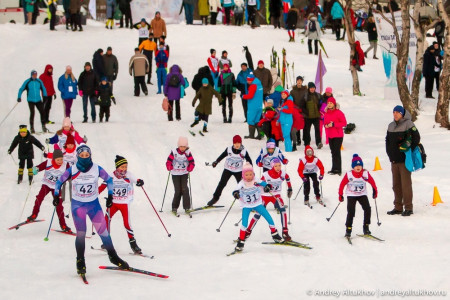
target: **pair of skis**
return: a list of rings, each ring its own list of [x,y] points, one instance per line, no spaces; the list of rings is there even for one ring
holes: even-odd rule
[[[132,255],[139,256],[150,259],[154,259],[154,256],[152,255],[148,255],[141,252],[139,253],[135,252],[131,252],[128,254]],[[100,248],[96,248],[92,246],[91,245],[91,249],[94,250],[101,251],[106,253],[107,252],[106,249]]]
[[[190,130],[189,129],[189,133],[193,136],[194,136],[195,138],[196,134],[194,131]],[[203,132],[200,130],[198,132],[201,136],[205,136]]]
[[[145,275],[166,279],[170,277],[169,276],[148,271],[134,268],[132,267],[127,268],[129,269],[122,269],[118,267],[112,266],[99,266],[99,269],[106,270],[114,270],[118,271],[135,273]],[[80,274],[80,277],[85,284],[89,284],[89,282],[88,282],[85,274]]]
[[[306,244],[294,241],[284,241],[280,243],[274,242],[262,242],[262,244],[267,245],[271,245],[286,246],[300,248],[311,250],[312,249],[314,249],[307,244]],[[227,256],[231,256],[243,252],[235,250],[227,254],[225,255]]]
[[[361,237],[375,241],[383,242],[386,240],[384,240],[372,235],[373,234],[357,234],[357,236]],[[351,239],[351,237],[347,237],[347,236],[345,237],[350,245],[353,245]]]

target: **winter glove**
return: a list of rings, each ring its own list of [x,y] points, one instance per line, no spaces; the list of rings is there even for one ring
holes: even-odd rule
[[[111,99],[114,104],[115,106],[116,104],[115,97],[113,96],[111,96]]]
[[[287,193],[288,198],[291,198],[293,193],[293,192],[292,188],[288,188]]]
[[[48,138],[46,138],[45,143],[48,145],[50,143],[50,139]]]
[[[46,152],[44,152],[43,155],[46,159],[48,157],[48,153]]]
[[[53,198],[53,202],[52,202],[55,207],[58,206],[60,200],[59,195],[57,196],[58,195],[54,195]]]
[[[319,178],[319,180],[322,180],[323,179],[323,175],[320,175]]]
[[[140,187],[144,185],[144,181],[142,179],[138,179],[136,185],[136,186]]]
[[[212,164],[212,166],[214,169],[217,165],[219,163],[216,161],[215,160]]]
[[[410,149],[411,145],[411,142],[407,140],[405,141],[400,145],[399,150],[402,152],[406,152]]]
[[[264,187],[264,192],[267,193],[271,191],[272,187],[272,185],[268,184]]]
[[[55,101],[57,97],[55,93],[54,97]]]
[[[18,97],[17,102],[21,102],[21,98],[19,98]]]
[[[187,167],[187,171],[190,172],[192,172],[194,168],[194,165],[193,164],[189,164]]]
[[[339,202],[343,202],[344,200],[344,199],[343,195],[339,195]]]
[[[263,163],[261,162],[259,162],[257,163],[258,167],[263,167]]]
[[[81,90],[80,89],[78,93],[81,98],[83,95],[83,91]]]
[[[304,183],[308,182],[308,178],[307,177],[303,177],[302,179]]]
[[[373,199],[376,199],[378,194],[377,190],[374,189],[373,192]]]
[[[37,175],[39,171],[37,167],[33,167],[32,169],[33,175]]]
[[[108,196],[106,202],[106,207],[109,208],[112,206],[113,202],[113,198],[112,194],[108,194]]]
[[[288,164],[288,160],[287,159],[283,159],[282,163],[285,165]]]
[[[172,163],[168,163],[167,162],[166,167],[168,171],[172,171],[173,170],[173,166]]]
[[[88,139],[86,135],[84,135],[83,138],[84,143],[87,143]]]
[[[240,198],[240,194],[238,190],[237,190],[233,192],[233,196],[235,199],[239,199]]]

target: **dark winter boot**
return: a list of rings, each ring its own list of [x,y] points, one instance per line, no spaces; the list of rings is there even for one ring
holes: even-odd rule
[[[411,210],[404,210],[402,214],[402,216],[409,216],[413,214],[413,211]]]
[[[256,138],[257,140],[261,140],[263,138],[264,134],[264,133],[261,129],[260,127],[255,127],[256,129],[257,134]]]
[[[218,200],[217,200],[213,198],[207,203],[207,206],[212,206],[216,203],[217,203]]]
[[[225,114],[223,117],[223,123],[227,123],[227,119]]]
[[[288,233],[288,229],[287,228],[283,229],[283,231],[282,236],[285,241],[291,241],[292,239]]]
[[[295,141],[294,141],[292,149],[292,151],[297,151],[297,149]]]
[[[248,136],[244,136],[244,139],[254,139],[255,137],[254,138],[255,131],[255,127],[250,125],[248,126],[249,130],[249,134]]]
[[[85,258],[84,257],[80,258],[77,257],[76,261],[77,273],[77,274],[84,275],[86,272]]]
[[[30,129],[31,134],[35,134],[35,130],[33,126],[31,126]]]
[[[236,244],[235,251],[241,252],[241,250],[242,252],[245,244],[245,241],[244,241],[240,239],[238,239],[237,246]]]
[[[193,127],[197,125],[198,123],[199,125],[199,120],[198,119],[194,119],[196,120],[189,126],[192,127]]]
[[[42,124],[42,130],[44,133],[48,133],[50,131],[46,128],[45,124]]]
[[[122,260],[117,254],[115,250],[113,250],[108,252],[108,255],[111,263],[117,266],[122,269],[129,269],[129,267],[128,263]]]
[[[20,184],[22,182],[23,178],[23,169],[19,169],[18,182],[16,183]]]
[[[204,125],[203,128],[203,130],[202,131],[206,133],[207,131],[208,133],[207,126],[208,125]]]
[[[142,251],[137,244],[135,239],[133,238],[132,238],[129,240],[130,246],[132,250],[135,254],[142,254]]]
[[[404,212],[401,210],[396,210],[395,208],[392,210],[387,212],[388,215],[394,215],[401,214]]]
[[[345,237],[350,237],[351,236],[352,228],[353,227],[347,227],[346,230]]]
[[[277,230],[276,230],[272,233],[272,237],[275,243],[282,243],[283,241],[282,237],[279,235]]]
[[[29,183],[31,186],[33,179],[33,173],[32,168],[29,168],[28,171],[28,175]]]
[[[366,225],[363,225],[363,234],[366,235],[370,235],[371,233],[369,229],[369,225],[368,224],[364,224]]]

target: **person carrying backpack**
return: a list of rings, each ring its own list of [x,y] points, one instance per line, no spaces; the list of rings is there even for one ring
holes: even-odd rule
[[[168,120],[173,122],[173,106],[175,103],[176,109],[176,117],[177,121],[181,120],[180,104],[181,90],[181,86],[186,84],[184,78],[181,73],[181,68],[175,64],[170,68],[169,73],[166,78],[164,85],[164,96],[168,99],[169,103]]]
[[[308,21],[306,27],[305,35],[308,39],[308,46],[309,54],[312,54],[312,42],[314,39],[314,54],[318,56],[318,43],[320,39],[320,26],[316,16],[314,14],[310,14],[308,18]]]

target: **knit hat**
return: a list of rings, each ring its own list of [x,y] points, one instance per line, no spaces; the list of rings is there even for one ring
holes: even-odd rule
[[[398,105],[394,107],[393,112],[398,112],[402,114],[403,117],[405,114],[405,110],[403,106],[399,105]]]
[[[70,117],[65,117],[63,120],[63,127],[71,127],[72,123],[71,122]]]
[[[86,152],[90,154],[91,156],[91,149],[85,144],[83,144],[79,146],[76,151],[77,151],[77,156],[79,156],[82,152]]]
[[[296,81],[301,80],[303,83],[304,79],[302,76],[297,76],[296,79]]]
[[[315,84],[313,82],[309,82],[308,85],[308,89],[311,88],[316,88]]]
[[[19,134],[21,132],[25,132],[26,134],[27,130],[28,132],[27,125],[20,125],[19,128]]]
[[[32,70],[30,75],[33,76],[33,75],[37,75],[37,71],[36,70]]]
[[[90,62],[86,62],[84,66],[87,67],[85,66],[90,66],[91,68],[91,63]]]
[[[277,157],[273,158],[270,162],[271,169],[272,168],[273,168],[275,164],[280,163],[281,165],[281,160],[278,158]]]
[[[59,149],[55,149],[53,153],[53,155],[52,159],[55,160],[58,158],[63,158],[63,152]]]
[[[222,55],[226,53],[228,54],[229,53],[225,50],[223,50],[222,53]]]
[[[258,63],[258,65],[263,64],[264,66],[264,61],[263,60],[259,60]]]
[[[327,87],[325,90],[326,93],[330,93],[331,95],[332,92],[332,88],[331,87]]]
[[[66,148],[66,145],[71,144],[75,145],[75,140],[72,134],[68,134],[65,144],[65,146]]]
[[[183,146],[186,147],[190,146],[188,145],[188,141],[187,137],[181,136],[180,136],[178,140],[177,146],[179,147]]]
[[[143,18],[142,17],[141,22],[146,22],[145,18]]]
[[[227,67],[228,70],[230,68],[229,64],[225,63],[223,66],[223,68]]]
[[[244,177],[245,173],[249,171],[252,171],[253,172],[253,176],[252,181],[254,178],[254,173],[253,166],[249,163],[247,162],[243,165],[242,170],[242,177]]]
[[[252,82],[255,78],[255,76],[254,75],[250,73],[247,77],[247,81],[251,81]]]
[[[304,150],[305,156],[308,156],[308,152],[312,152],[311,155],[312,156],[314,156],[314,152],[313,148],[308,145],[307,145]]]
[[[217,51],[216,50],[212,48],[210,50],[210,54],[214,54],[212,53]]]
[[[127,159],[119,155],[116,155],[115,161],[115,165],[116,169],[120,167],[121,165],[128,164]]]
[[[105,81],[108,82],[108,77],[104,76],[101,78],[101,81]]]
[[[282,91],[281,93],[282,97],[284,95],[286,95],[286,97],[288,97],[290,93],[289,90],[285,89],[287,90]]]
[[[361,158],[360,158],[358,154],[354,154],[353,157],[351,166],[353,167],[351,168],[356,168],[354,167],[359,166],[363,167],[363,162]]]
[[[110,46],[108,46],[107,49],[107,51],[112,51],[112,47]]]
[[[233,142],[233,144],[238,143],[242,143],[242,139],[239,135],[235,135],[232,140]]]
[[[207,78],[203,78],[202,80],[202,84],[209,84],[209,80]]]
[[[273,99],[268,99],[267,98],[266,103],[269,103],[273,105],[274,102]]]
[[[272,149],[276,148],[276,146],[275,142],[271,137],[271,140],[270,138],[266,144],[266,148],[268,149]]]
[[[333,97],[329,97],[327,100],[327,104],[328,103],[330,102],[334,104],[335,107],[336,105],[336,101]]]

